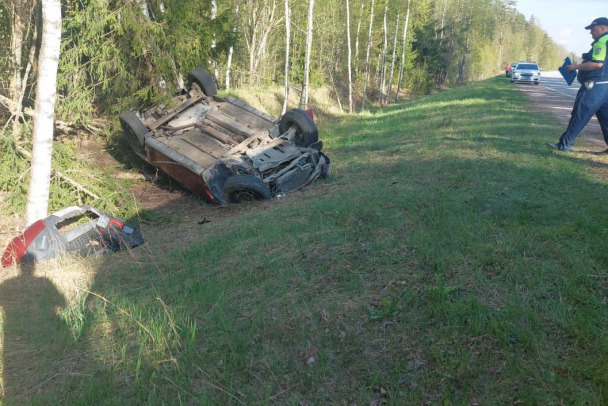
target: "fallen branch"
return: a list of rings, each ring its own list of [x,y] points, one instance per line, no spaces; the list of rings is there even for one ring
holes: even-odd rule
[[[0,104],[4,105],[10,112],[12,114],[17,110],[16,106],[17,104],[16,102],[5,96],[1,95],[0,96]],[[34,110],[30,108],[26,108],[22,111],[28,116],[33,117],[34,115]]]
[[[34,109],[27,107],[21,111],[21,109],[17,109],[17,103],[9,98],[5,96],[0,94],[0,102],[14,117],[17,113],[21,118],[24,114],[30,117],[34,117],[35,113]],[[55,120],[55,124],[57,128],[65,132],[72,128],[77,126],[73,123],[57,120]],[[100,130],[101,129],[90,124],[82,124],[82,127],[91,133],[93,133]]]
[[[57,170],[53,170],[56,176],[57,176],[64,181],[71,185],[78,190],[88,195],[97,200],[99,196],[92,192],[82,185]],[[17,145],[16,147],[19,152],[26,157],[31,160],[32,157],[30,152]]]

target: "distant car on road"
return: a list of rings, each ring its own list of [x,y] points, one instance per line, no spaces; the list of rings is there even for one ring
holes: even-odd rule
[[[513,83],[526,82],[533,83],[537,85],[540,84],[541,78],[541,72],[538,64],[531,62],[519,62],[511,71],[511,82]]]

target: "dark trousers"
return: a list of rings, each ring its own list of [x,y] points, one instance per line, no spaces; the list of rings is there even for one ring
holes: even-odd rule
[[[598,83],[591,90],[587,90],[585,86],[581,86],[576,96],[570,120],[567,129],[561,136],[558,145],[560,149],[568,150],[571,146],[576,138],[593,116],[595,114],[600,124],[604,139],[608,146],[608,83]]]

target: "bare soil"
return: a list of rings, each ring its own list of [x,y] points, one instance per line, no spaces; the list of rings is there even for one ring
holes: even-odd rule
[[[219,221],[223,218],[232,216],[236,213],[232,207],[220,208],[206,203],[201,200],[171,181],[168,177],[157,173],[145,173],[135,169],[125,170],[124,165],[115,158],[101,141],[93,141],[89,140],[80,146],[82,151],[78,156],[84,156],[94,165],[108,169],[114,169],[116,178],[136,179],[130,183],[130,191],[138,205],[139,211],[145,211],[153,213],[156,218],[148,220],[140,219],[141,227],[147,241],[156,250],[165,251],[175,246],[184,245],[200,236],[204,226],[210,222]],[[9,241],[22,231],[25,223],[24,217],[16,214],[9,216],[0,213],[0,246],[3,252]],[[3,204],[4,195],[0,193],[0,205]],[[78,203],[69,201],[65,207]]]

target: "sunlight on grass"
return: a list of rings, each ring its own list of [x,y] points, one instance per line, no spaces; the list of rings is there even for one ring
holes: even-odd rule
[[[232,208],[233,217],[208,224],[198,243],[170,250],[161,256],[146,250],[120,253],[101,263],[86,303],[77,304],[66,322],[82,325],[75,345],[64,356],[76,364],[79,375],[54,388],[45,385],[43,394],[28,393],[30,401],[77,404],[200,404],[204,405],[307,404],[454,404],[607,404],[608,374],[604,365],[608,349],[608,252],[604,247],[608,229],[605,207],[608,195],[605,159],[583,154],[558,155],[543,146],[560,130],[547,115],[531,114],[523,96],[500,77],[338,120],[322,122],[320,133],[334,168],[333,176],[275,200]]]

